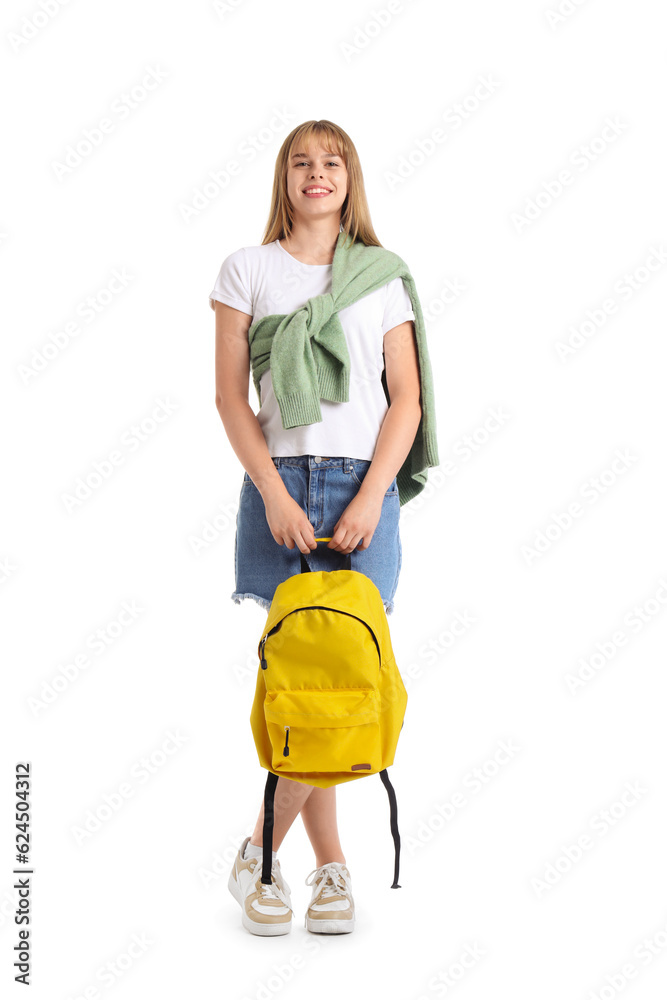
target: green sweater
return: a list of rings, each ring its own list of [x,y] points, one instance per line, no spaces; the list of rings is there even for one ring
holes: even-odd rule
[[[415,317],[415,329],[420,375],[422,415],[411,449],[396,476],[401,506],[422,492],[427,480],[427,469],[438,465],[434,392],[423,317],[415,283],[405,262],[397,255],[384,248],[347,240],[345,232],[340,231],[333,259],[331,292],[309,298],[302,307],[288,315],[270,314],[252,324],[249,331],[250,357],[254,384],[261,405],[260,378],[269,367],[284,429],[323,421],[319,399],[337,402],[349,402],[350,360],[345,336],[337,312],[400,276],[406,284]],[[384,370],[381,378],[388,404],[390,399]]]

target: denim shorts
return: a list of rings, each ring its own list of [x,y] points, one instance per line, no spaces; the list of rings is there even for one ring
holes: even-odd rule
[[[251,598],[268,611],[276,587],[287,578],[301,572],[301,553],[296,545],[291,549],[276,542],[268,526],[262,496],[248,474],[244,473],[236,522],[235,557],[235,590],[231,597],[239,605],[244,598]],[[288,492],[307,515],[317,537],[332,537],[336,523],[357,492],[371,464],[370,460],[302,455],[291,457],[273,457],[273,462]],[[401,567],[402,553],[399,529],[400,503],[397,483],[395,477],[383,498],[381,515],[368,548],[353,550],[349,555],[351,569],[366,574],[379,589],[387,615],[394,611],[393,600]],[[347,568],[348,555],[329,548],[325,542],[320,542],[315,550],[304,556],[311,571],[330,571]]]

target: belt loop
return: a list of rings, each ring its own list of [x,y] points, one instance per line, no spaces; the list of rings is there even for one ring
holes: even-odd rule
[[[348,457],[344,457],[344,473],[349,474],[351,470],[352,464],[352,459]]]
[[[280,457],[273,457],[272,460],[276,468],[280,468]]]

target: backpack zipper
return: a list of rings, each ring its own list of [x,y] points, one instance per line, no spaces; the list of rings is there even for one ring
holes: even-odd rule
[[[265,657],[264,648],[267,638],[281,627],[282,623],[282,618],[279,623],[266,633],[262,638],[259,645],[259,651],[261,665],[262,669],[267,669],[267,663]]]
[[[326,606],[305,606],[294,609],[289,612],[274,626],[264,635],[260,641],[258,652],[260,656],[261,669],[267,669],[268,665],[265,656],[265,644],[268,637],[278,630],[282,625],[284,618],[291,614],[301,610],[313,610],[317,609],[333,611],[344,614],[354,618],[362,623],[368,629],[372,636],[376,646],[378,654],[380,669],[381,667],[381,653],[378,641],[373,630],[364,620],[357,616],[337,608],[333,608]]]
[[[283,750],[283,756],[289,756],[290,751],[289,750],[288,741],[290,726],[284,726],[285,732],[285,744]]]

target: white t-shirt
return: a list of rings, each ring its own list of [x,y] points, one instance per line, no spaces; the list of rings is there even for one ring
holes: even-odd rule
[[[325,457],[346,457],[371,460],[388,405],[380,377],[384,368],[383,337],[390,329],[414,317],[411,301],[402,278],[398,277],[337,313],[346,338],[350,360],[349,402],[320,401],[323,421],[287,429],[283,428],[278,404],[273,390],[270,367],[260,378],[261,405],[257,417],[272,457],[284,457],[310,454]],[[269,244],[239,248],[224,260],[209,299],[210,308],[218,300],[252,316],[254,323],[266,315],[291,313],[302,307],[310,297],[331,292],[332,264],[310,265],[298,261],[277,240]]]

